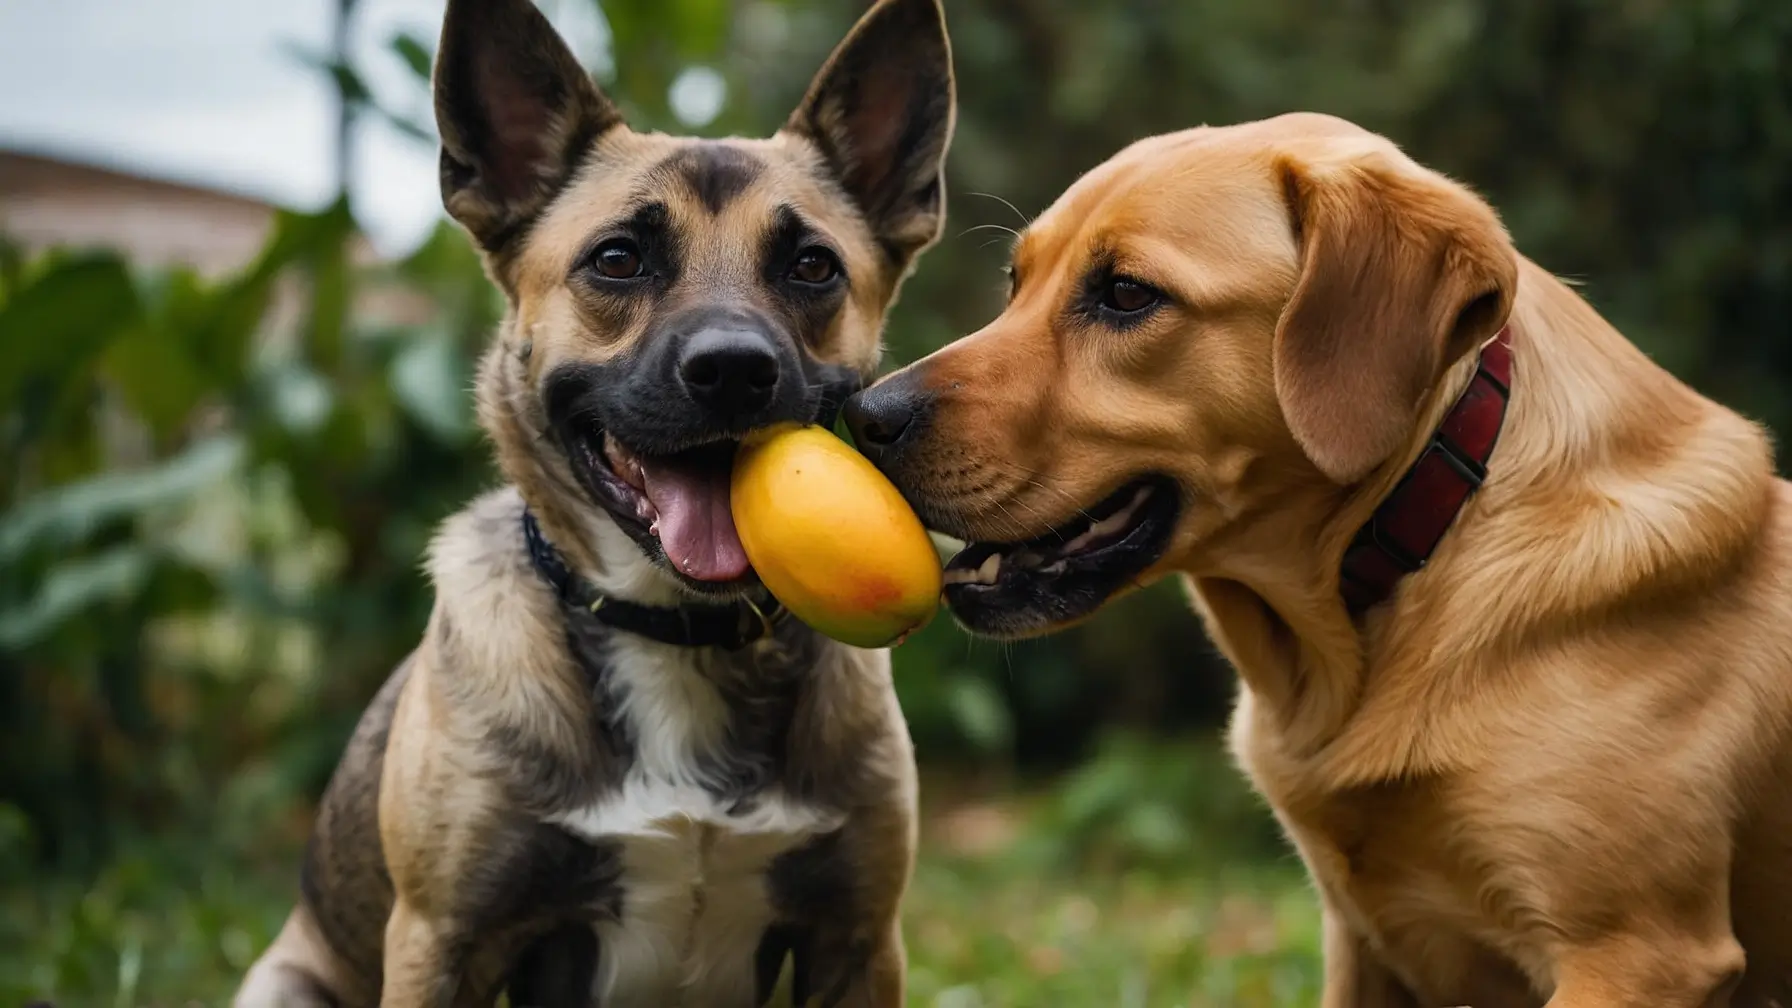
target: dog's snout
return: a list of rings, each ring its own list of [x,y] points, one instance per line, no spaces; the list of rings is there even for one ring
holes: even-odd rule
[[[781,368],[776,348],[764,334],[746,329],[711,328],[700,331],[686,341],[680,353],[677,367],[679,379],[693,401],[723,417],[737,417],[757,413],[771,404],[777,390]]]
[[[875,462],[881,462],[894,452],[918,427],[916,421],[925,406],[924,393],[906,376],[897,376],[862,391],[848,401],[844,411],[848,427],[860,451]]]

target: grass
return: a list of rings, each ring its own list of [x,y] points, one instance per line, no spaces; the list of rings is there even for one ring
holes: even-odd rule
[[[1318,1002],[1318,916],[1297,864],[1277,847],[1272,825],[1208,744],[1168,748],[1120,742],[1072,775],[1026,792],[981,793],[953,780],[929,781],[921,858],[905,910],[911,1005],[947,1008],[1050,1005],[1113,1008],[1250,1008]],[[86,884],[47,880],[9,885],[0,896],[0,1004],[12,1006],[43,998],[65,1008],[179,1008],[225,1004],[243,970],[273,935],[291,903],[296,851],[269,848],[251,856],[210,857],[200,845],[149,841]]]
[[[1311,897],[1297,875],[1238,871],[1217,877],[1166,878],[1156,873],[1112,877],[1040,876],[1010,871],[1000,865],[934,857],[921,864],[905,922],[910,958],[910,1003],[951,1008],[1057,1005],[1116,1006],[1120,1008],[1179,1006],[1221,1008],[1316,1004],[1318,999],[1318,930]]]

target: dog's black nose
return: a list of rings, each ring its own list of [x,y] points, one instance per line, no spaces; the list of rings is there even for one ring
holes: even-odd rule
[[[721,417],[730,418],[756,413],[770,404],[776,391],[780,375],[780,364],[775,348],[769,339],[759,332],[743,329],[714,328],[701,330],[686,341],[679,355],[678,375],[691,399]]]
[[[924,395],[906,375],[887,380],[862,391],[847,401],[844,412],[848,427],[860,451],[875,462],[884,460],[916,427],[915,420],[924,405]]]

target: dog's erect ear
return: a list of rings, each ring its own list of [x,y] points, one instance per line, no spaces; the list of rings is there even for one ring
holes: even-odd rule
[[[1510,313],[1517,280],[1517,253],[1490,206],[1442,177],[1430,178],[1393,164],[1354,163],[1320,168],[1284,161],[1280,168],[1301,251],[1300,277],[1278,323],[1273,350],[1275,388],[1287,423],[1300,446],[1322,472],[1340,485],[1357,481],[1388,459],[1412,433],[1424,400],[1448,366],[1498,332]]]
[[[434,101],[441,140],[440,180],[445,207],[488,252],[498,252],[530,222],[567,181],[585,150],[598,135],[622,122],[616,107],[605,97],[531,0],[449,0],[434,75]]]
[[[835,50],[784,128],[811,140],[819,147],[838,181],[865,215],[877,239],[900,267],[939,236],[945,213],[943,164],[953,128],[955,95],[949,43],[940,0],[879,0]]]

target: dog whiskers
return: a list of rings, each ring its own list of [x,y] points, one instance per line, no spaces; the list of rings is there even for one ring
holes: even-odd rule
[[[997,230],[1018,239],[1021,233],[1008,226],[994,223],[985,223],[970,227],[961,232],[959,237],[963,237],[973,232],[981,230]]]
[[[1005,469],[1006,473],[1044,492],[1055,495],[1063,500],[1077,515],[1087,519],[1094,520],[1088,512],[1072,495],[1060,488],[1044,482],[1039,478],[1040,474],[1025,467],[1011,462],[997,461],[994,464]]]
[[[991,199],[1000,203],[1016,214],[1023,221],[1023,227],[1031,225],[1031,218],[1019,210],[1016,206],[1006,199],[996,194],[983,192],[973,192],[968,195]]]
[[[1018,539],[1023,538],[1024,528],[1013,516],[999,499],[992,502],[996,507],[1002,511],[1007,521],[1007,529],[1003,534],[1003,538],[1010,539]]]
[[[1036,508],[1023,500],[1016,498],[1014,503],[1027,509],[1035,518],[1040,524],[1049,526],[1050,522],[1047,516]]]
[[[1056,494],[1066,502],[1078,516],[1094,522],[1094,517],[1072,497],[1066,492],[1058,488],[1050,486],[1030,477],[1024,477],[1025,482],[1039,489]]]

